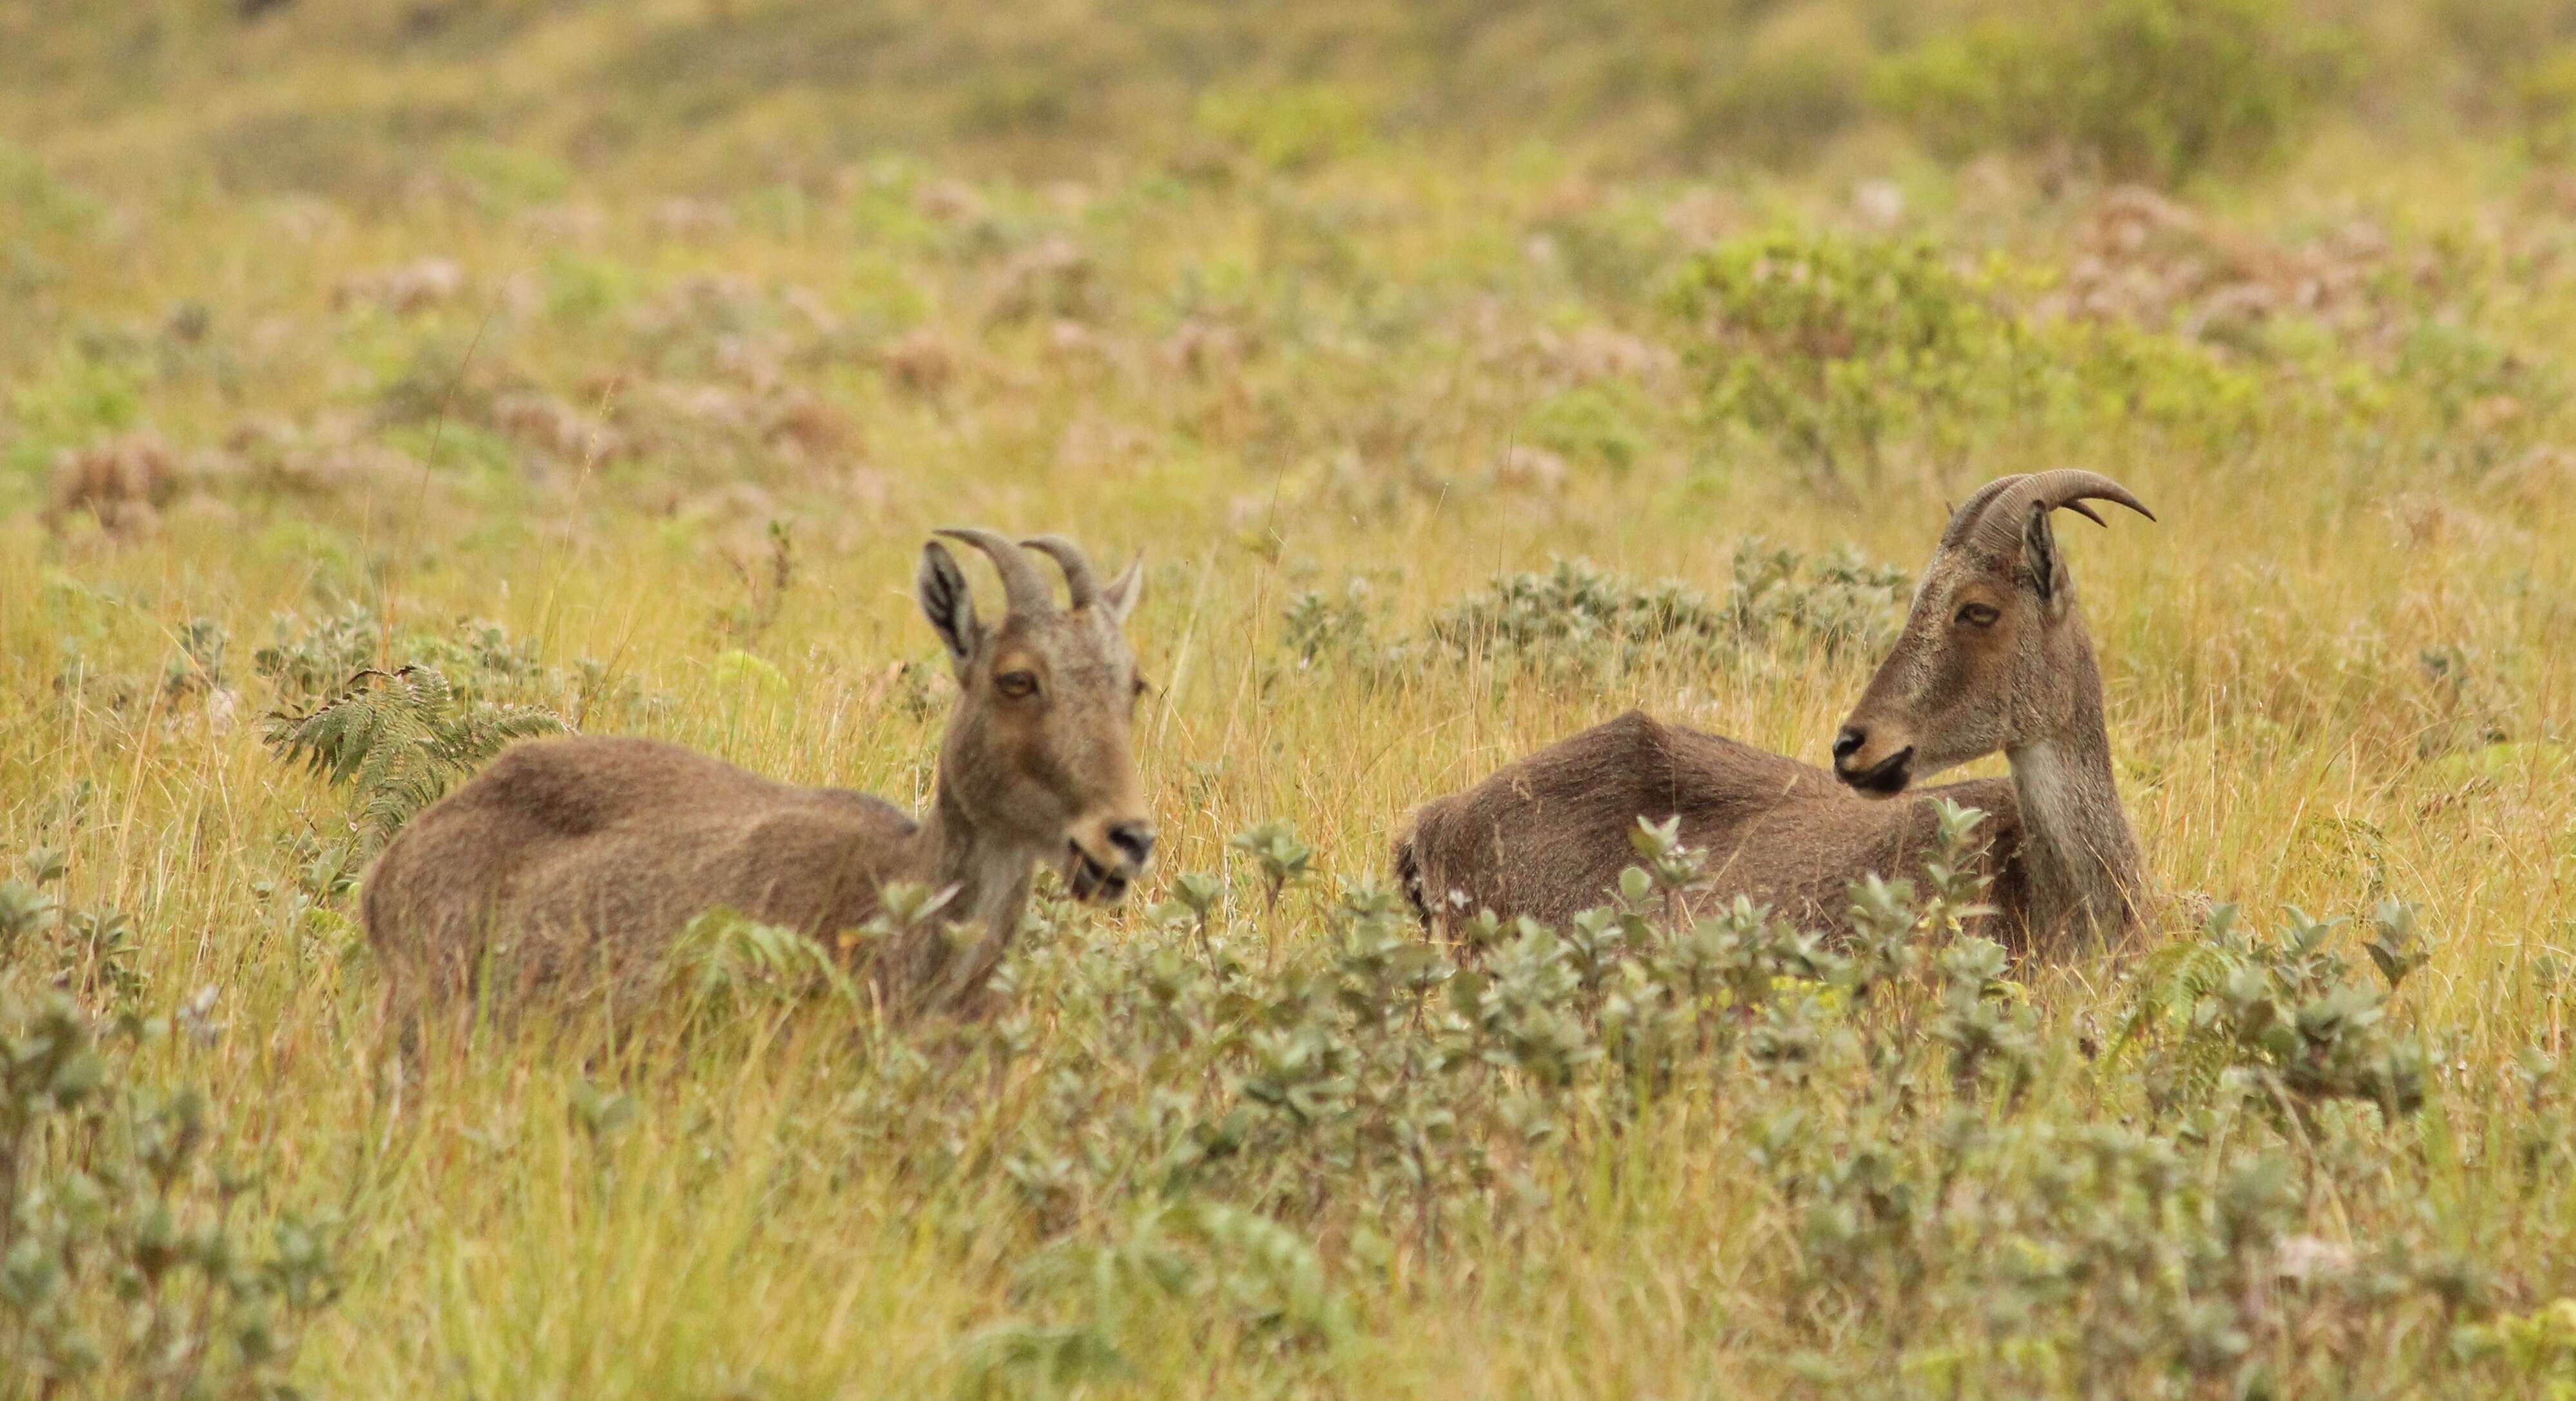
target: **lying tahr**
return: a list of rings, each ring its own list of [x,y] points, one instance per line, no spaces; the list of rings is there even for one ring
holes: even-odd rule
[[[981,623],[957,561],[935,540],[924,547],[917,583],[918,601],[946,647],[958,685],[928,811],[917,817],[865,793],[784,784],[675,745],[637,738],[578,737],[521,744],[413,820],[386,849],[364,885],[363,922],[388,972],[393,1022],[408,1033],[425,1007],[456,1005],[479,990],[613,992],[649,985],[690,919],[717,908],[828,939],[868,924],[890,882],[911,882],[952,893],[938,915],[885,946],[867,945],[864,974],[891,1005],[953,1007],[979,990],[1018,927],[1037,867],[1060,862],[1075,895],[1114,901],[1143,870],[1156,840],[1132,754],[1131,715],[1142,684],[1121,627],[1141,592],[1136,567],[1102,585],[1077,547],[1056,536],[1017,543],[983,530],[946,530],[991,557],[1008,603],[997,623]],[[1062,605],[1029,550],[1053,557],[1070,593]]]
[[[1709,853],[1716,899],[1750,896],[1815,927],[1840,924],[1854,880],[1912,875],[1937,848],[1936,799],[1982,809],[1991,934],[2016,947],[2057,949],[2089,939],[2117,940],[2139,921],[2148,881],[2114,781],[2096,659],[2050,519],[2062,507],[2102,523],[2086,501],[2107,500],[2154,517],[2125,487],[2093,472],[2059,470],[1989,482],[1953,513],[1917,591],[1902,633],[1834,741],[1831,771],[1632,712],[1533,754],[1467,790],[1423,805],[1396,846],[1397,875],[1432,928],[1479,909],[1555,923],[1606,899],[1620,872],[1637,861],[1630,837],[1637,821],[1679,819],[1681,840]],[[2012,776],[1920,789],[1920,780],[2001,750]]]

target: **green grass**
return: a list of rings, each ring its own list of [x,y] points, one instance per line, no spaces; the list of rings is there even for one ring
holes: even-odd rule
[[[2576,950],[2575,203],[2515,117],[2460,97],[2453,79],[2535,65],[2568,35],[2438,6],[2358,6],[2359,76],[2269,162],[2150,203],[2052,155],[1936,157],[1889,111],[1761,97],[1831,59],[1861,76],[1961,19],[1855,4],[1581,17],[1328,5],[1307,23],[1160,5],[1138,19],[807,5],[451,5],[417,34],[395,6],[302,6],[251,25],[193,3],[74,23],[0,23],[0,653],[0,855],[60,850],[62,904],[131,918],[131,950],[98,956],[63,921],[0,949],[0,984],[70,977],[92,1013],[170,1019],[210,986],[217,1029],[114,1052],[117,1085],[205,1087],[246,1237],[319,1219],[341,1291],[307,1318],[290,1373],[312,1395],[2552,1395],[2576,1386],[2576,1216],[2563,979]],[[2343,1047],[2427,1052],[2420,1109],[2301,1098],[2219,1002],[2116,1044],[2138,999],[2183,987],[2202,931],[2176,913],[2127,957],[2015,968],[2002,989],[1928,961],[1864,996],[1835,970],[1771,963],[1659,1077],[1621,1073],[1623,1013],[1537,943],[1485,962],[1490,1017],[1369,982],[1408,940],[1361,893],[1410,806],[1628,706],[1816,761],[1876,659],[1787,622],[1649,647],[1473,630],[1470,599],[1561,557],[1592,560],[1607,592],[1676,578],[1722,611],[1744,540],[1917,570],[1953,502],[1993,475],[2068,465],[2117,476],[2161,517],[2061,529],[2103,664],[2121,783],[2156,877],[2266,930],[2337,915],[2341,978],[2256,950],[2231,956],[2303,997],[2382,986],[2364,949],[2382,901],[2411,905],[2430,958]],[[994,1027],[885,1028],[830,998],[604,1029],[575,1008],[495,1029],[398,1104],[374,1060],[379,982],[344,875],[370,839],[365,802],[264,745],[262,715],[317,699],[260,648],[380,665],[426,659],[484,698],[683,742],[773,776],[923,800],[947,702],[908,584],[924,532],[949,522],[1072,533],[1101,558],[1146,557],[1139,756],[1163,832],[1155,875],[1116,912],[1043,911]],[[1345,1061],[1349,1093],[1302,1121],[1264,1099],[1294,1044]],[[1276,820],[1312,847],[1315,874],[1277,898],[1235,835]],[[145,497],[59,501],[58,474],[119,444]],[[1707,125],[1743,101],[1813,121],[1744,157]],[[47,1139],[39,1175],[122,1161],[118,1131]],[[1780,67],[1717,81],[1690,56],[1735,38]],[[1960,1076],[1951,1047],[1982,1016],[2010,1043]],[[1599,1059],[1553,1084],[1540,1029]],[[1213,890],[1211,950],[1171,900]],[[1678,975],[1632,952],[1647,1004]]]

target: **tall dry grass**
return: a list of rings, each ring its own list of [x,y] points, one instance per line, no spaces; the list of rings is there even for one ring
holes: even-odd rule
[[[1768,646],[1719,668],[1679,659],[1554,671],[1487,656],[1378,666],[1289,650],[1282,619],[1299,595],[1365,581],[1371,645],[1399,643],[1496,576],[1570,555],[1721,598],[1745,537],[1917,568],[1953,501],[1993,474],[2081,464],[2120,477],[2161,519],[2060,527],[2105,671],[2120,780],[2153,871],[2173,891],[2240,903],[2250,924],[2413,904],[2432,951],[2398,1005],[2435,1060],[2431,1106],[2388,1126],[2352,1107],[2323,1149],[2271,1128],[2228,1143],[2301,1162],[2300,1231],[2339,1246],[2437,1242],[2480,1281],[2476,1303],[2402,1311],[2345,1355],[2284,1333],[2282,1394],[2442,1395],[2570,1385],[2568,1339],[2500,1359],[2453,1337],[2576,1295],[2561,1104],[2515,1079],[2529,1052],[2564,1058],[2559,972],[2576,936],[2576,474],[2560,392],[2576,203],[2502,137],[2431,149],[2339,127],[2286,171],[2195,195],[2198,223],[2127,248],[2097,232],[2113,193],[2033,164],[1940,165],[1869,136],[1792,175],[1623,176],[1539,146],[1479,161],[1380,136],[1281,170],[1252,143],[1083,167],[1067,182],[970,177],[925,156],[709,182],[704,150],[672,151],[687,197],[590,178],[559,157],[444,146],[390,196],[258,193],[116,160],[284,99],[232,82],[200,113],[136,105],[84,131],[30,117],[0,168],[0,502],[0,852],[62,848],[66,902],[131,914],[141,1013],[217,988],[220,1034],[137,1051],[133,1075],[212,1088],[224,1151],[257,1175],[247,1214],[326,1213],[346,1289],[313,1323],[295,1374],[314,1395],[837,1396],[1051,1388],[1044,1370],[983,1372],[995,1326],[1053,1307],[1025,1268],[1051,1242],[1116,1236],[1139,1201],[1123,1187],[1050,1224],[997,1162],[1053,1097],[1092,1086],[1105,1115],[1166,1088],[1123,1017],[1051,1020],[978,1111],[904,1110],[887,1032],[837,1008],[624,1031],[569,1014],[489,1030],[399,1103],[376,1055],[378,980],[345,891],[297,899],[315,852],[352,841],[346,796],[269,752],[257,717],[282,702],[251,660],[288,620],[363,603],[387,638],[488,618],[557,667],[595,661],[607,696],[585,725],[662,736],[774,776],[924,801],[945,704],[906,584],[924,532],[954,522],[1073,533],[1099,557],[1143,553],[1141,762],[1164,835],[1145,890],[1064,936],[1086,950],[1132,947],[1181,872],[1229,875],[1229,939],[1324,959],[1331,878],[1375,874],[1408,807],[1630,705],[1816,762],[1874,659]],[[1956,1274],[1924,1281],[1926,1336],[1889,1338],[1869,1310],[1812,1303],[1804,1207],[1745,1156],[1772,1108],[1808,1104],[1821,1142],[1876,1113],[1849,1083],[1582,1109],[1519,1164],[1535,1195],[1380,1255],[1357,1244],[1381,1204],[1339,1200],[1300,1224],[1357,1322],[1329,1343],[1295,1344],[1223,1297],[1138,1295],[1116,1367],[1053,1382],[1095,1394],[1978,1395],[1981,1372],[1940,1349],[1986,1326]],[[2255,385],[2240,431],[2193,435],[2095,404],[2081,430],[1975,415],[1839,479],[1749,427],[1706,419],[1701,334],[1662,294],[1694,250],[1775,229],[1876,238],[1885,220],[1962,260],[1998,256],[2034,305],[2099,263],[2152,290],[2106,311]],[[2198,935],[2178,916],[2127,956],[2020,969],[2051,1093],[2026,1121],[2084,1131],[2154,1121],[2132,1069],[2080,1056],[2128,1015],[2145,957]],[[175,481],[145,521],[102,528],[96,498],[55,503],[57,462],[157,438]],[[551,123],[578,117],[545,86],[582,67],[598,12],[565,19],[502,75]],[[1287,821],[1327,876],[1266,913],[1237,832]],[[2225,323],[2221,293],[2315,274],[2341,290]],[[230,638],[213,688],[163,684],[197,619]],[[299,107],[344,72],[326,53],[287,73]],[[791,583],[764,597],[771,520],[794,542]],[[392,75],[401,92],[458,79],[429,64]]]

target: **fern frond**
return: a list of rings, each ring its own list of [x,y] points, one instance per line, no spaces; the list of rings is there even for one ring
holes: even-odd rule
[[[338,694],[307,713],[274,712],[266,717],[265,741],[292,762],[299,762],[333,783],[345,783],[354,778],[392,725],[398,725],[407,711],[410,692],[401,673],[362,670],[351,675]]]
[[[564,732],[567,727],[561,716],[540,707],[478,703],[439,728],[434,750],[440,763],[459,770],[480,766],[516,740]]]
[[[391,673],[371,670],[354,673],[338,695],[308,713],[277,712],[268,717],[266,741],[290,761],[300,763],[333,784],[352,788],[355,817],[379,842],[389,839],[409,818],[444,795],[450,787],[515,739],[565,730],[561,717],[538,707],[465,702],[436,667],[411,664]]]
[[[2241,956],[2221,942],[2205,940],[2177,940],[2152,952],[2142,963],[2135,981],[2130,1010],[2124,1019],[2116,1045],[2125,1046],[2160,1021],[2187,1020],[2200,1000],[2222,988],[2233,971],[2242,964]]]

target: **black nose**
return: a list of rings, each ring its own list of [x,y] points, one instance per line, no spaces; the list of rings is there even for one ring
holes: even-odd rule
[[[1838,763],[1847,759],[1860,750],[1866,742],[1866,732],[1856,727],[1846,726],[1839,733],[1832,746],[1832,755]]]
[[[1149,824],[1137,822],[1115,824],[1109,829],[1108,840],[1127,858],[1134,868],[1141,871],[1148,864],[1156,839],[1155,831]]]

